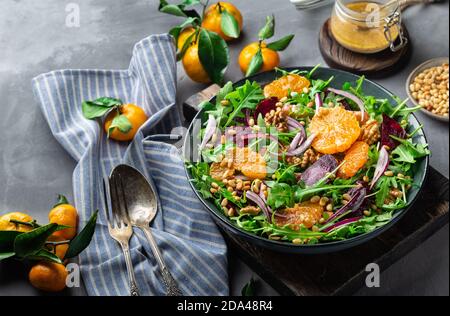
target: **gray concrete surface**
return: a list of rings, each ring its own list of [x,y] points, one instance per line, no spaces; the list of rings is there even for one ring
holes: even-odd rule
[[[59,68],[127,68],[133,44],[149,34],[165,32],[180,19],[157,13],[157,0],[1,0],[0,5],[0,125],[2,133],[0,140],[0,213],[15,210],[27,210],[39,220],[44,221],[57,193],[64,193],[71,197],[71,175],[75,164],[53,138],[32,95],[30,83],[31,78],[40,73]],[[231,81],[242,77],[236,62],[239,51],[245,44],[255,39],[257,31],[267,14],[274,13],[277,19],[276,37],[295,32],[296,37],[291,47],[282,54],[282,66],[309,65],[323,63],[317,44],[317,35],[321,25],[331,11],[331,7],[302,12],[295,11],[288,0],[234,0],[244,15],[245,32],[243,38],[231,45],[231,64],[226,76]],[[449,235],[447,226],[381,275],[381,288],[374,290],[362,289],[358,295],[379,295],[388,294],[411,295],[449,295]],[[413,57],[407,67],[394,75],[377,81],[401,97],[406,97],[405,80],[410,70],[426,59],[449,55],[449,7],[447,3],[409,9],[404,16],[414,43]],[[433,154],[431,164],[448,177],[449,170],[448,125],[434,121],[419,113],[419,118],[424,124]],[[39,295],[26,281],[27,270],[14,264],[0,264],[0,295]],[[239,294],[241,288],[254,273],[238,260],[232,260],[230,267],[231,294]],[[180,102],[204,87],[189,80],[179,67],[178,98]],[[65,26],[66,13],[65,8],[68,3],[77,3],[80,7],[81,19],[79,28],[69,28]],[[275,291],[261,281],[259,289],[259,294],[276,295]],[[78,295],[84,293],[81,288],[65,293]]]

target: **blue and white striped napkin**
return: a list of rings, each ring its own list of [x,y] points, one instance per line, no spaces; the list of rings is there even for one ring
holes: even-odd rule
[[[173,127],[181,126],[181,116],[175,105],[176,89],[176,61],[173,40],[169,35],[153,35],[135,44],[129,70],[59,70],[40,75],[32,80],[33,89],[54,136],[78,163],[73,174],[73,184],[75,204],[80,216],[80,226],[84,224],[96,209],[100,209],[97,229],[91,245],[81,254],[79,259],[83,280],[89,295],[130,295],[124,258],[118,244],[109,236],[101,201],[103,197],[98,190],[102,177],[108,175],[113,167],[120,163],[126,163],[140,170],[156,187],[161,206],[152,226],[155,237],[171,272],[185,295],[228,295],[227,252],[224,240],[207,212],[191,190],[184,172],[182,160],[174,146],[146,140],[147,135],[170,133]],[[100,129],[96,122],[87,120],[82,116],[81,101],[94,99],[103,96],[118,98],[127,103],[139,104],[150,117],[131,143],[120,143],[104,138],[99,142]],[[130,246],[138,284],[142,295],[166,295],[157,263],[147,241],[141,231],[135,230]]]

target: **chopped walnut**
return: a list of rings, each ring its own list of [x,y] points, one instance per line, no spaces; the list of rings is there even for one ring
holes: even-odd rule
[[[370,145],[371,145],[379,141],[381,135],[380,133],[380,129],[379,124],[376,120],[372,119],[370,119],[361,126],[361,133],[359,139],[361,141],[363,141]]]
[[[310,148],[300,157],[287,157],[286,160],[289,164],[294,164],[299,165],[302,169],[306,168],[315,162],[320,158],[321,154],[316,152],[314,149]]]
[[[287,120],[286,122],[287,117],[286,113],[283,111],[281,107],[278,107],[274,110],[272,110],[266,114],[264,119],[266,124],[271,126],[275,126],[279,132],[286,132],[288,129],[287,124]]]

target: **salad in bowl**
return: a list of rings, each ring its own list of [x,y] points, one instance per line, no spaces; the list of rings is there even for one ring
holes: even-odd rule
[[[237,85],[226,83],[214,99],[203,103],[201,112],[191,126],[194,141],[189,158],[186,163],[189,177],[199,197],[210,205],[237,230],[262,239],[293,245],[315,245],[342,241],[373,232],[393,221],[397,214],[408,207],[412,201],[410,190],[416,195],[420,185],[416,180],[422,162],[430,154],[420,125],[412,126],[410,115],[420,108],[407,106],[407,100],[381,98],[364,91],[365,77],[352,81],[336,81],[333,76],[323,77],[319,67],[305,71],[295,70],[291,71],[277,70],[276,79],[264,84],[248,79]],[[419,135],[423,141],[415,141]]]

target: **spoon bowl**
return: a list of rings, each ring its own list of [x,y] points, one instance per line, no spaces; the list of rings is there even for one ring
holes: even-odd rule
[[[121,179],[129,217],[132,225],[137,227],[151,224],[157,213],[157,198],[147,179],[139,171],[132,167],[127,165],[122,164],[115,167],[112,174],[117,173]]]
[[[122,164],[115,167],[111,173],[111,178],[118,178],[120,183],[122,194],[118,197],[123,201],[116,201],[117,205],[124,205],[132,226],[141,229],[144,233],[149,243],[160,268],[163,282],[166,288],[166,292],[167,296],[179,296],[183,294],[179,289],[177,283],[166,266],[164,259],[150,228],[150,224],[156,216],[158,208],[157,197],[155,191],[143,174],[133,167]]]

